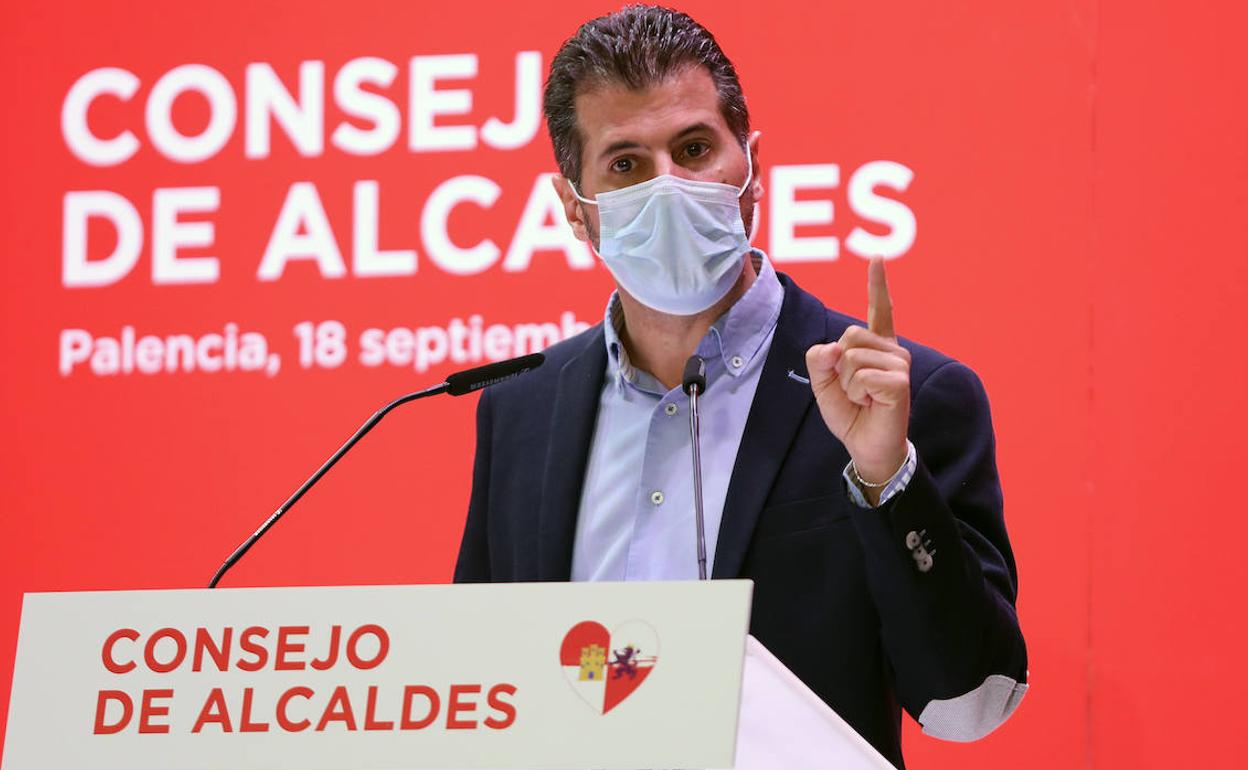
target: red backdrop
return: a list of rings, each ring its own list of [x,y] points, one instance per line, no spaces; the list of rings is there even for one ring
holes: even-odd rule
[[[461,339],[465,363],[515,351],[506,344],[522,324],[599,319],[610,283],[606,270],[563,246],[540,176],[553,168],[545,129],[529,131],[537,95],[524,69],[536,54],[542,67],[577,23],[611,5],[343,3],[278,8],[250,3],[71,5],[11,2],[0,35],[0,57],[11,94],[0,128],[2,346],[0,481],[0,676],[7,691],[23,591],[202,586],[224,555],[380,403],[456,369],[453,320],[481,316],[482,350]],[[682,6],[713,30],[740,70],[761,144],[768,193],[757,242],[804,285],[847,313],[865,313],[864,237],[888,249],[899,331],[965,360],[983,376],[992,397],[1034,687],[1013,719],[986,740],[964,747],[909,734],[906,750],[914,767],[1161,767],[1219,763],[1248,749],[1232,709],[1248,681],[1237,658],[1246,645],[1237,589],[1248,578],[1236,490],[1248,366],[1240,352],[1248,278],[1248,60],[1244,4],[1091,0],[1061,3],[909,2],[820,4],[697,1]],[[449,578],[468,493],[473,399],[443,400],[401,410],[360,446],[226,580],[233,585],[444,582]],[[228,323],[264,335],[279,371],[208,371]],[[159,348],[173,334],[207,345],[195,371],[164,371]],[[394,328],[393,360],[409,360],[418,345],[425,365],[367,364],[361,334]],[[297,324],[338,321],[345,331],[342,361],[331,336],[318,347],[299,340]],[[129,364],[108,354],[126,326],[153,337]],[[142,242],[135,245],[100,215],[79,222],[77,207],[103,201]],[[109,78],[125,93],[74,100]],[[270,121],[265,104],[291,102]]]

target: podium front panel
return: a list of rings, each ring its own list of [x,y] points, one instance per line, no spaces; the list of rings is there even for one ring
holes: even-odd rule
[[[251,768],[558,768],[721,767],[732,765],[751,590],[749,581],[285,588],[27,594],[24,601],[2,770],[56,767],[140,770],[247,770]]]

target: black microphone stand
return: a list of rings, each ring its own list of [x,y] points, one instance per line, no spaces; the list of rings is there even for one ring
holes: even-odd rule
[[[412,401],[446,392],[449,387],[447,381],[424,390],[407,394],[387,404],[377,411],[280,506],[261,524],[259,528],[230,554],[213,576],[207,588],[215,588],[222,577],[289,509],[365,435],[390,412],[399,406]]]
[[[694,355],[686,363],[682,384],[682,388],[689,397],[690,407],[690,427],[692,451],[695,517],[697,544],[697,556],[699,580],[707,580],[705,531],[700,448],[700,422],[698,404],[700,395],[706,389],[706,368],[704,359]]]
[[[442,384],[402,396],[387,404],[377,411],[250,536],[226,559],[208,584],[209,589],[215,588],[222,577],[298,500],[386,415],[397,407],[412,401],[444,393],[454,396],[465,395],[523,374],[542,365],[545,356],[541,352],[527,355],[450,374]]]

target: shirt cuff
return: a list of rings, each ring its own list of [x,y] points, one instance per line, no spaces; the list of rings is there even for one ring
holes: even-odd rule
[[[905,461],[895,474],[886,482],[880,495],[879,506],[883,504],[896,495],[904,490],[913,477],[917,467],[917,454],[913,443],[907,440],[907,456]],[[846,482],[847,489],[850,499],[858,506],[864,508],[872,508],[863,492],[853,478],[851,471],[852,461],[842,470],[842,475]]]

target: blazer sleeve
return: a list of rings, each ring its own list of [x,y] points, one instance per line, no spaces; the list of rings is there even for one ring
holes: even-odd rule
[[[488,526],[491,450],[492,446],[492,404],[490,392],[487,388],[482,394],[478,403],[476,418],[477,433],[470,502],[466,521],[453,579],[457,583],[490,582],[491,578]]]
[[[904,490],[879,508],[855,510],[851,516],[865,552],[868,586],[880,615],[883,644],[894,671],[896,691],[902,706],[921,723],[925,732],[948,740],[972,741],[994,730],[1014,711],[1027,688],[1026,651],[1015,609],[1017,574],[1004,523],[1003,504],[995,458],[995,443],[986,392],[975,373],[952,360],[936,368],[917,389],[912,406],[910,437],[919,455],[915,475]]]

